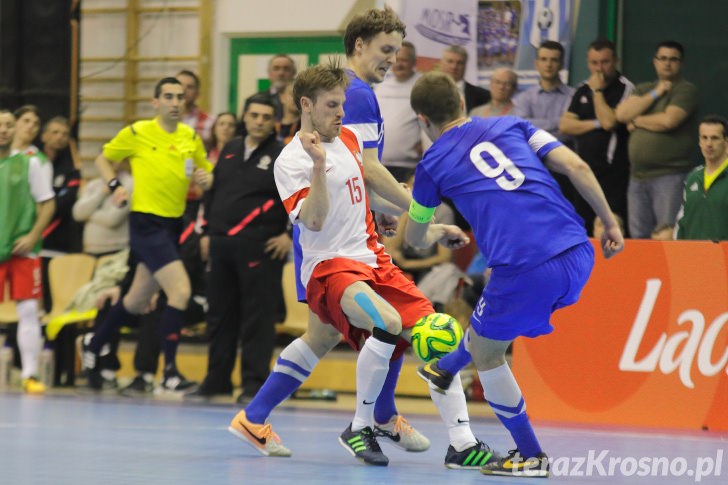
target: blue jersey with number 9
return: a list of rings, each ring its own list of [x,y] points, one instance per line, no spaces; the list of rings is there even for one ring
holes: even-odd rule
[[[477,118],[449,130],[432,145],[416,168],[413,197],[416,202],[426,207],[437,207],[443,197],[451,199],[473,229],[476,243],[490,267],[505,266],[515,269],[535,266],[578,244],[588,240],[583,221],[562,194],[558,184],[541,161],[550,151],[563,145],[551,135],[520,118],[507,116],[492,118]]]

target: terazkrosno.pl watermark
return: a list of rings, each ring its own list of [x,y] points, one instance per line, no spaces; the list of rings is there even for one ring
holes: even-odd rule
[[[556,476],[581,477],[585,476],[614,477],[689,477],[696,483],[707,477],[718,477],[722,476],[724,449],[717,449],[715,456],[692,457],[622,456],[614,456],[610,450],[589,450],[587,456],[575,457],[562,456],[549,458],[550,474]],[[522,475],[527,476],[530,471],[523,471]],[[513,461],[518,459],[514,456]]]

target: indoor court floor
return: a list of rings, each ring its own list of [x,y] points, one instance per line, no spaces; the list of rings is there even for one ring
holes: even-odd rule
[[[315,409],[284,403],[272,416],[274,428],[293,452],[292,458],[265,458],[225,430],[237,407],[229,403],[213,404],[195,404],[166,400],[130,400],[118,397],[62,394],[41,397],[12,393],[0,393],[0,485],[31,484],[297,484],[500,484],[533,483],[534,479],[485,477],[476,471],[448,470],[443,465],[447,442],[444,426],[435,414],[406,414],[410,422],[432,439],[432,447],[424,453],[408,453],[384,444],[383,449],[390,459],[389,467],[371,467],[360,464],[337,443],[338,436],[350,421],[353,411],[339,409]],[[661,485],[684,483],[728,484],[728,434],[704,432],[673,432],[607,428],[567,427],[539,424],[536,428],[545,450],[562,455],[559,477],[554,469],[548,483],[610,483],[615,484],[632,483]],[[493,418],[473,417],[473,431],[498,451],[506,451],[512,442],[503,427]],[[674,469],[656,468],[667,472],[667,476],[639,476],[638,459],[663,456]],[[607,452],[601,463],[604,474],[593,460],[590,477],[586,463],[577,470],[579,457],[587,459],[590,449],[596,457]],[[609,458],[619,457],[626,462],[609,476]]]

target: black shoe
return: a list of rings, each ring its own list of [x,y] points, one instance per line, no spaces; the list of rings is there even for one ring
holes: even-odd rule
[[[197,382],[187,380],[176,368],[172,367],[168,369],[165,369],[161,389],[165,391],[175,392],[180,392],[189,391],[197,385]]]
[[[231,391],[220,391],[213,389],[207,385],[204,380],[199,386],[188,391],[184,395],[184,399],[192,401],[205,401],[219,395],[229,395]]]
[[[258,392],[252,392],[244,390],[236,399],[237,404],[239,404],[244,406],[251,402],[257,393]]]
[[[517,449],[510,451],[507,457],[485,464],[480,470],[482,474],[487,475],[522,477],[548,478],[549,474],[550,466],[548,458],[546,454],[542,452],[538,454],[534,457],[524,458]]]
[[[438,360],[434,360],[419,367],[417,373],[421,378],[427,382],[433,390],[444,394],[449,388],[454,378],[453,374],[446,370],[442,369],[438,366]]]
[[[350,424],[344,432],[340,435],[339,440],[340,444],[352,454],[356,458],[366,464],[377,466],[387,466],[389,461],[387,457],[383,454],[372,429],[368,426],[357,432],[353,432]]]
[[[151,396],[153,392],[153,382],[145,380],[143,376],[137,375],[130,384],[120,390],[119,393],[124,396],[129,397],[134,397]]]
[[[502,458],[494,453],[487,444],[478,440],[476,444],[460,452],[456,451],[452,445],[449,446],[444,463],[447,468],[454,469],[479,469],[483,466],[491,462],[497,462]]]
[[[82,371],[89,373],[89,387],[93,388],[90,382],[91,378],[90,373],[96,369],[98,358],[97,354],[90,350],[90,344],[94,334],[92,333],[86,333],[81,340],[81,355]]]

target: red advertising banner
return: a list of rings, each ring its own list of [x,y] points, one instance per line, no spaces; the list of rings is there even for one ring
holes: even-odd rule
[[[667,242],[627,240],[625,252],[606,262],[598,251],[594,270],[578,304],[556,312],[552,319],[555,330],[551,335],[534,339],[517,339],[513,354],[514,372],[527,400],[529,416],[536,419],[576,422],[728,431],[728,243],[673,241]]]

